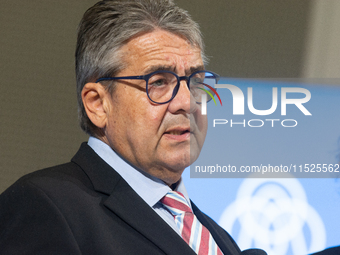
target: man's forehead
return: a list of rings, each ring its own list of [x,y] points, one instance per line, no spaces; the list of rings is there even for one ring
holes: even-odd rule
[[[121,49],[121,53],[123,54],[123,58],[127,63],[128,65],[137,63],[140,65],[145,63],[144,70],[150,72],[159,70],[160,66],[164,66],[163,70],[176,71],[177,65],[181,63],[186,71],[192,71],[186,69],[197,69],[201,70],[203,63],[201,56],[201,50],[197,47],[192,45],[184,38],[175,34],[162,30],[156,30],[135,37],[128,42]]]

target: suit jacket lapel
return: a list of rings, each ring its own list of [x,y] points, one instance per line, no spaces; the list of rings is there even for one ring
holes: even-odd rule
[[[151,208],[140,197],[126,182],[120,175],[105,162],[84,142],[78,152],[72,160],[82,168],[91,181],[95,190],[108,195],[108,198],[104,201],[104,205],[133,228],[147,238],[167,254],[181,254],[186,255],[195,254],[193,251],[177,233]]]
[[[133,189],[129,187],[125,180],[122,179],[115,188],[114,192],[110,196],[105,202],[104,204],[128,224],[147,238],[167,254],[195,254],[192,250],[178,234],[151,208],[137,195]]]

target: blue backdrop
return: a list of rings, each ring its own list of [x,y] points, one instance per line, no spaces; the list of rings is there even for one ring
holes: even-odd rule
[[[244,95],[245,115],[233,115],[233,98],[229,89],[219,89],[218,92],[222,100],[223,106],[209,102],[207,106],[208,121],[209,125],[206,140],[199,159],[183,175],[190,196],[197,205],[230,233],[242,249],[256,247],[265,249],[269,255],[308,254],[331,246],[340,245],[340,188],[338,162],[338,142],[340,135],[340,113],[339,108],[340,86],[326,84],[338,82],[333,80],[313,81],[313,84],[287,81],[274,82],[270,81],[231,79],[222,79],[219,84],[232,84],[241,89]],[[281,88],[303,88],[311,93],[311,99],[302,105],[312,114],[308,117],[295,104],[287,105],[286,116],[281,113]],[[256,115],[249,111],[247,104],[247,90],[251,86],[253,90],[253,106],[259,110],[266,110],[272,106],[273,87],[277,88],[278,93],[277,97],[278,105],[276,111],[269,115]],[[259,173],[249,172],[240,174],[240,168],[256,166],[254,169],[272,168],[273,174],[264,176],[261,170]],[[238,172],[218,172],[218,166],[235,166]],[[303,93],[287,93],[287,98],[303,98],[307,96]],[[213,124],[216,119],[228,120],[228,124]],[[209,171],[204,172],[204,166],[215,166]],[[274,122],[267,119],[275,119]],[[242,124],[230,124],[236,122]]]

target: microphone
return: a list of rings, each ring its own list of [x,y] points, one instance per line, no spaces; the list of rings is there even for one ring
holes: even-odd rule
[[[241,255],[266,255],[268,254],[264,251],[260,249],[248,249],[243,251],[242,250]]]

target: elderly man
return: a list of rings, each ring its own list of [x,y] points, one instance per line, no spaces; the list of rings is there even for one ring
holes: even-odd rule
[[[85,13],[79,27],[76,55],[76,68],[79,114],[82,129],[90,135],[88,143],[84,143],[69,163],[36,172],[22,178],[0,196],[0,254],[177,254],[239,254],[240,250],[230,236],[213,221],[205,215],[190,201],[181,178],[183,170],[198,157],[207,131],[207,119],[200,111],[200,101],[208,83],[216,83],[217,76],[211,72],[204,71],[204,61],[203,44],[197,24],[181,9],[174,5],[171,0],[138,0],[132,1],[103,1],[96,4]]]

